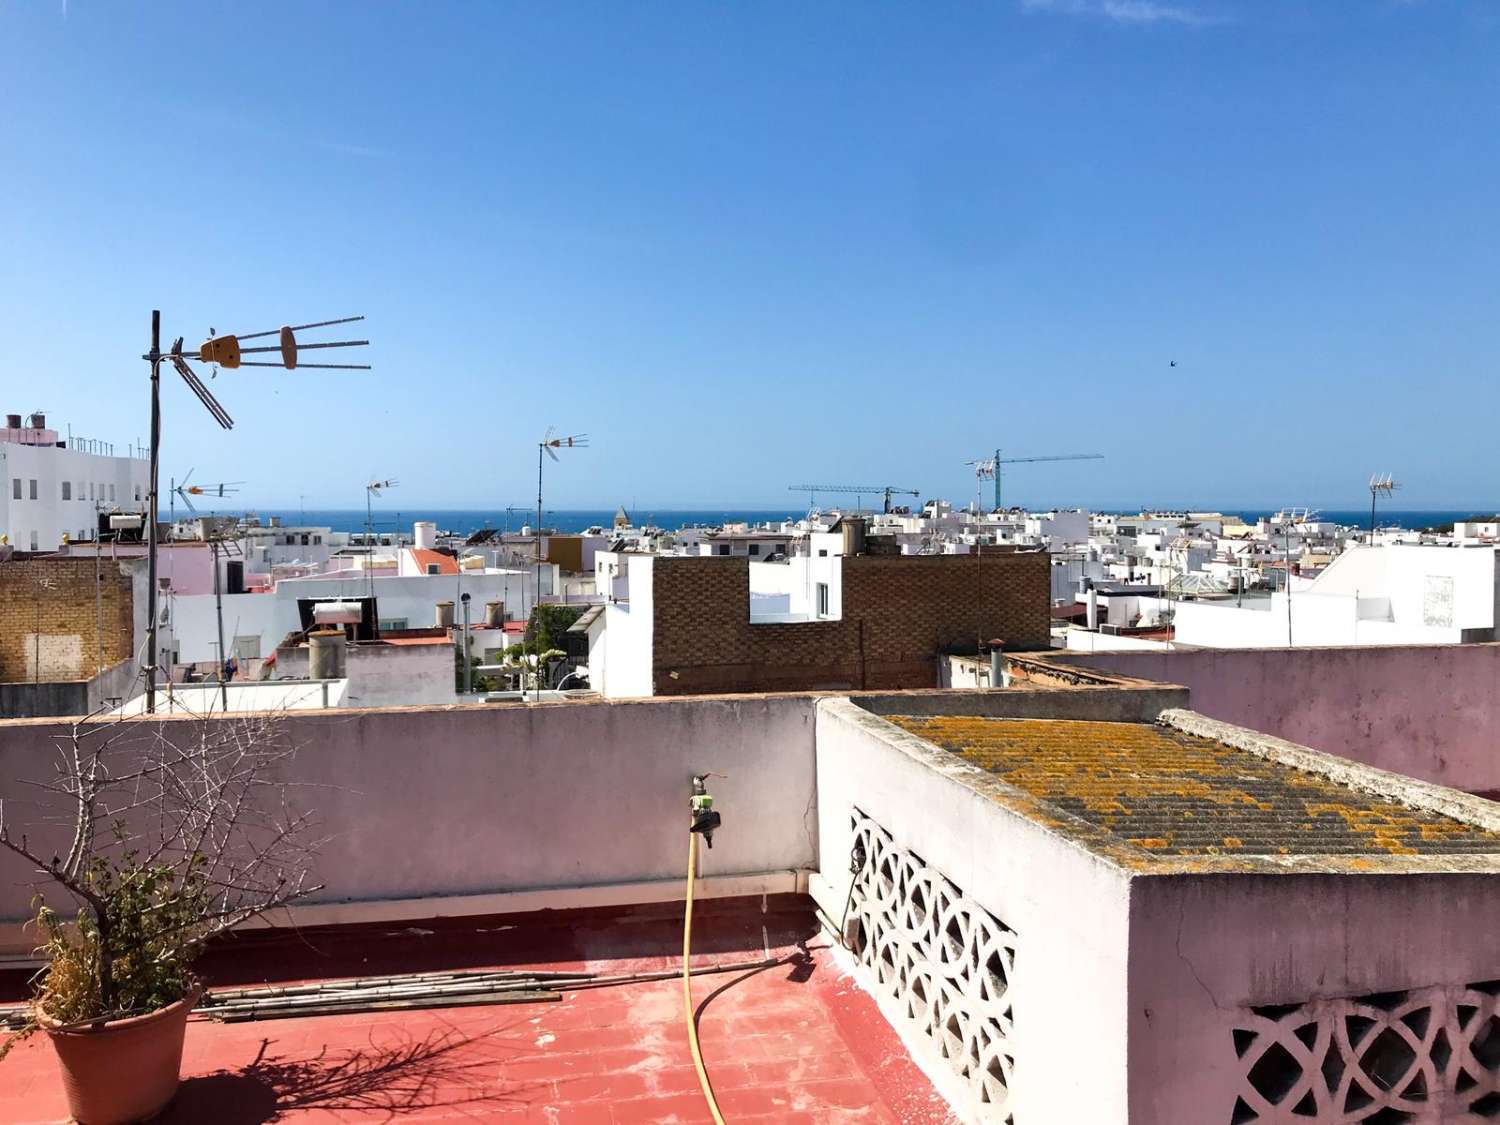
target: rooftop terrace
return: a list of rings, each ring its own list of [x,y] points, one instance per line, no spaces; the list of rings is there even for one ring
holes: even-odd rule
[[[577,1125],[708,1122],[709,1118],[690,1055],[683,1019],[680,978],[563,991],[561,1001],[412,1011],[379,1012],[222,1024],[199,1018],[189,1025],[181,1090],[160,1125],[239,1125],[275,1121],[495,1121]],[[770,967],[694,977],[700,1035],[722,1111],[735,1124],[820,1125],[837,1121],[925,1125],[954,1119],[869,997],[837,962],[805,899],[783,896],[707,903],[695,931],[696,967],[767,959]],[[485,968],[582,971],[611,976],[680,970],[681,909],[635,908],[622,911],[498,917],[309,930],[300,939],[262,933],[243,936],[209,957],[203,969],[218,987],[383,973]],[[0,1065],[0,1120],[12,1123],[58,1122],[67,1114],[51,1048],[38,1036]],[[17,999],[25,978],[0,975],[0,990]]]

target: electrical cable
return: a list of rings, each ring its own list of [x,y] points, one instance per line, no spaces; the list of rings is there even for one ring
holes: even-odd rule
[[[698,833],[690,831],[690,842],[687,875],[687,888],[684,924],[682,977],[683,987],[684,1012],[692,1055],[702,1091],[716,1125],[727,1125],[716,1100],[709,1077],[704,1064],[699,1041],[691,988],[690,960],[694,882],[698,856]]]

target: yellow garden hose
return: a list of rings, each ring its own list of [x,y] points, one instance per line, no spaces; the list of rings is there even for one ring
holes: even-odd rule
[[[683,965],[682,974],[684,1009],[692,1055],[700,1084],[715,1125],[726,1125],[716,1100],[703,1060],[697,1030],[691,986],[690,960],[694,882],[698,856],[698,833],[690,832],[690,844],[687,875],[687,885],[683,945]]]

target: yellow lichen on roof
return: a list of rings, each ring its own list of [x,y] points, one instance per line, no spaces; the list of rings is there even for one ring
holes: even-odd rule
[[[1143,724],[1061,720],[894,716],[891,722],[993,774],[1010,785],[1156,855],[1386,855],[1500,853],[1500,834],[1447,816],[1364,793],[1323,776],[1175,730]]]

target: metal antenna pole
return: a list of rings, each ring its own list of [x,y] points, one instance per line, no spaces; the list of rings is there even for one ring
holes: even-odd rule
[[[221,711],[227,715],[228,710],[227,693],[227,678],[229,657],[225,651],[223,624],[221,580],[218,559],[218,538],[210,539],[214,572],[214,589],[218,644],[219,674],[221,701]]]
[[[160,310],[152,310],[151,349],[149,354],[151,394],[149,466],[150,485],[148,499],[148,579],[147,606],[148,620],[146,665],[145,712],[154,715],[156,700],[158,621],[157,559],[158,549],[158,483],[160,428],[159,376],[161,359],[160,340]]]
[[[994,504],[996,511],[1002,508],[1002,477],[1001,450],[997,448],[994,454],[995,461],[994,466]]]
[[[540,443],[538,454],[538,483],[537,522],[534,535],[535,543],[535,557],[536,583],[534,591],[534,609],[540,603],[541,551],[541,526],[543,514],[543,455],[546,447],[544,443]]]

